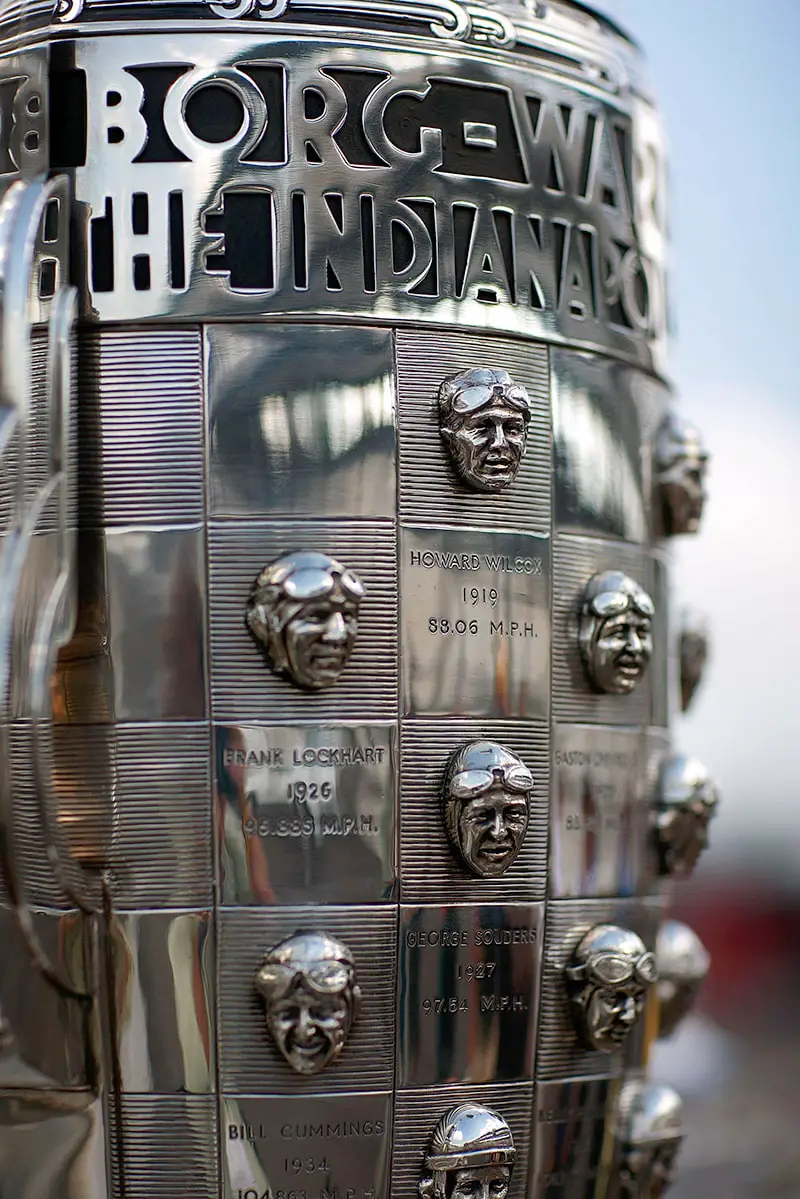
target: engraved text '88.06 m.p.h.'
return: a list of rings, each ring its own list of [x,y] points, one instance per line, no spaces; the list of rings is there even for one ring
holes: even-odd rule
[[[0,443],[0,840],[3,850],[0,1093],[25,1109],[0,1118],[0,1151],[15,1193],[57,1199],[559,1199],[592,1192],[651,1197],[668,1187],[683,1131],[678,1096],[645,1076],[653,1036],[674,1030],[708,969],[700,943],[662,921],[669,880],[695,868],[718,797],[704,767],[670,750],[678,644],[668,600],[668,538],[698,530],[709,458],[698,432],[673,407],[664,374],[664,154],[638,51],[620,30],[579,3],[335,0],[30,1],[0,13],[0,85],[10,120],[0,123],[0,274],[2,281]]]

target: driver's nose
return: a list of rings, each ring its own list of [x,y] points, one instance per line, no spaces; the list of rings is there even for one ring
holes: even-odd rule
[[[627,641],[628,648],[635,653],[642,653],[642,641],[637,631],[633,628],[629,628],[628,632]]]
[[[494,428],[492,442],[492,448],[501,448],[506,445],[506,438],[502,422],[496,422]]]
[[[340,641],[346,639],[346,624],[342,615],[340,612],[333,612],[326,623],[324,635],[325,639],[331,641]]]
[[[623,1022],[630,1025],[634,1023],[636,1019],[636,1006],[632,997],[627,997],[619,1017]]]
[[[313,1022],[306,1007],[301,1007],[297,1024],[297,1035],[300,1040],[308,1040],[313,1034],[315,1030]]]
[[[505,834],[505,826],[501,812],[495,812],[490,834],[496,839],[501,839]]]

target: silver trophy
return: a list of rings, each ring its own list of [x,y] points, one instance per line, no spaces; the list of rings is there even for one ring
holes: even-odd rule
[[[669,538],[698,529],[709,458],[697,431],[675,412],[665,373],[665,167],[660,126],[637,48],[616,25],[571,0],[4,0],[0,5],[0,816],[0,1156],[3,1193],[33,1199],[549,1199],[663,1193],[683,1131],[678,1097],[645,1076],[651,1042],[686,1013],[700,980],[657,940],[672,877],[692,872],[717,796],[701,766],[671,752],[669,722],[679,704],[676,633],[668,609]],[[657,986],[661,958],[673,991]]]

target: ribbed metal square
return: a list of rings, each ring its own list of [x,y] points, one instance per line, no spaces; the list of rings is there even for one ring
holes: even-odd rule
[[[399,1091],[396,1096],[394,1128],[394,1150],[391,1193],[392,1199],[418,1199],[420,1181],[425,1171],[424,1162],[432,1136],[440,1119],[453,1108],[465,1102],[475,1102],[497,1112],[508,1123],[516,1152],[508,1199],[524,1199],[528,1192],[529,1151],[533,1113],[534,1089],[530,1082],[479,1086],[439,1086],[413,1091]]]
[[[79,341],[81,470],[79,482],[82,519],[88,527],[190,523],[201,520],[204,513],[204,455],[202,346],[200,329],[161,328],[94,329],[83,333]]]
[[[218,991],[220,1088],[225,1095],[299,1095],[385,1090],[393,1086],[395,1037],[397,909],[377,907],[308,907],[266,909],[222,909],[218,914]],[[264,1006],[255,986],[255,977],[267,951],[299,931],[322,931],[344,942],[353,954],[362,995],[359,1013],[339,1058],[325,1069],[324,1076],[302,1076],[294,1072],[275,1046],[267,1029]]]
[[[217,1100],[212,1096],[165,1097],[160,1096],[125,1096],[108,1104],[111,1145],[111,1178],[113,1199],[174,1199],[178,1196],[190,1196],[194,1199],[219,1199],[219,1145]]]
[[[611,570],[622,570],[647,590],[651,588],[651,560],[645,550],[623,543],[562,534],[553,539],[552,690],[553,714],[556,720],[636,726],[647,723],[652,706],[653,662],[633,693],[626,695],[596,693],[592,688],[584,670],[579,643],[579,619],[586,586],[595,574]],[[658,618],[653,623],[654,657],[662,627]]]
[[[396,718],[398,702],[397,624],[398,616],[396,525],[389,521],[287,521],[213,522],[209,531],[211,683],[213,714],[217,721],[264,720],[269,722],[359,720],[370,721]],[[359,630],[353,656],[335,687],[310,694],[272,670],[246,624],[247,607],[260,570],[285,553],[299,550],[325,552],[359,574],[367,592],[359,610]]]
[[[647,1031],[648,1005],[628,1038],[628,1044],[612,1055],[583,1047],[578,1038],[573,1021],[568,988],[564,973],[574,950],[585,934],[599,924],[614,924],[633,930],[642,938],[648,950],[654,951],[659,918],[658,900],[581,899],[577,900],[548,900],[546,908],[546,926],[536,1070],[536,1080],[562,1080],[586,1076],[618,1076],[630,1059],[642,1056],[639,1038]]]
[[[400,330],[396,336],[399,439],[400,516],[404,523],[433,523],[545,533],[550,533],[552,465],[548,351],[545,346],[496,337],[484,337],[449,330],[445,332]],[[493,495],[470,489],[457,478],[441,438],[438,405],[439,386],[446,378],[474,368],[507,370],[516,384],[526,387],[533,407],[525,453],[517,478],[506,490]]]
[[[550,727],[542,722],[522,722],[425,718],[401,722],[400,880],[402,902],[433,903],[512,901],[533,902],[544,898],[546,887],[548,830],[548,801],[550,770]],[[528,828],[520,855],[503,875],[495,879],[474,877],[454,855],[446,835],[443,814],[442,789],[449,756],[464,744],[476,739],[492,739],[520,756],[535,778]]]

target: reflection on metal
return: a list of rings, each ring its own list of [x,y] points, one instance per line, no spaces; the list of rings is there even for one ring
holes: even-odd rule
[[[657,979],[656,957],[647,951],[641,939],[632,931],[611,925],[602,925],[590,930],[576,948],[573,957],[565,972],[576,1026],[586,1046],[604,1053],[612,1053],[623,1045],[642,1013],[649,988]]]
[[[685,1134],[680,1096],[669,1086],[635,1080],[626,1084],[620,1095],[617,1137],[621,1157],[620,1170],[621,1194],[627,1199],[657,1199],[666,1194],[675,1179],[675,1161]]]
[[[680,689],[681,711],[686,712],[692,704],[696,692],[702,683],[709,654],[709,635],[705,620],[698,617],[686,616],[680,629],[678,651],[680,678]]]
[[[709,844],[708,826],[716,811],[719,797],[713,782],[704,766],[683,754],[676,754],[666,759],[660,768],[658,788],[658,804],[654,819],[659,868],[661,874],[685,878],[692,873],[699,858]]]
[[[688,926],[677,921],[671,920],[663,923],[659,930],[656,949],[658,971],[659,1035],[663,1037],[670,1036],[693,1007],[698,993],[706,978],[711,965],[711,958],[697,934]]]
[[[698,532],[706,498],[704,487],[709,455],[696,428],[671,411],[666,416],[657,433],[654,451],[654,463],[661,504],[661,516],[666,536]]]

